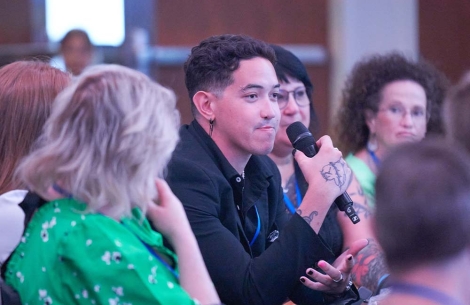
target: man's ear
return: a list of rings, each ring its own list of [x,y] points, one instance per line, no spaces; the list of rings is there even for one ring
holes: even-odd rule
[[[213,101],[215,97],[212,93],[204,91],[198,91],[193,97],[193,102],[200,115],[204,117],[207,120],[212,120],[216,119],[214,114],[213,109],[215,105]]]
[[[371,109],[367,109],[364,111],[365,119],[366,123],[369,129],[370,134],[374,134],[376,131],[376,113],[374,113]]]

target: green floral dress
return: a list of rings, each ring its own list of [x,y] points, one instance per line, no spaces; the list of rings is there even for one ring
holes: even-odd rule
[[[64,198],[47,203],[36,212],[27,227],[20,243],[14,252],[7,266],[6,281],[19,292],[23,304],[31,305],[42,304],[105,304],[109,305],[152,304],[196,304],[181,287],[175,275],[178,271],[171,268],[177,264],[176,255],[163,246],[162,236],[153,230],[139,209],[133,209],[132,217],[124,218],[119,222],[103,215],[86,211],[86,205],[72,199]],[[149,250],[145,244],[157,253]]]

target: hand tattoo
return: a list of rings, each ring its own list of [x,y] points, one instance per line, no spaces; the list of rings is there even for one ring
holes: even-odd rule
[[[312,224],[311,223],[313,220],[314,216],[317,216],[319,213],[316,211],[311,212],[310,215],[306,216],[302,216],[302,210],[300,209],[298,209],[297,212],[308,224]]]
[[[341,189],[346,182],[346,178],[345,171],[346,164],[342,158],[341,157],[338,161],[334,162],[330,162],[322,168],[321,173],[321,174],[326,181],[334,181],[335,184]]]

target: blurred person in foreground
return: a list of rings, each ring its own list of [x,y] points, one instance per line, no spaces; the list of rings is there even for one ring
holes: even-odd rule
[[[70,83],[70,75],[43,62],[37,61],[19,61],[3,66],[0,70],[0,162],[0,265],[4,262],[19,242],[24,230],[24,212],[18,204],[23,201],[27,193],[26,187],[14,174],[16,169],[22,158],[29,154],[33,149],[33,144],[40,134],[44,124],[50,113],[55,96]]]
[[[382,160],[390,150],[402,143],[420,141],[429,133],[442,133],[441,118],[441,106],[447,86],[447,81],[443,74],[430,64],[422,59],[415,61],[407,58],[398,52],[389,54],[366,57],[355,65],[346,82],[341,102],[335,124],[336,139],[341,150],[347,155],[345,159],[357,178],[367,198],[368,205],[373,209],[375,200],[375,179]]]
[[[185,66],[185,80],[191,102],[194,120],[180,129],[181,140],[169,165],[167,181],[178,198],[182,201],[212,279],[223,302],[229,304],[281,304],[289,298],[301,304],[328,304],[339,299],[351,297],[349,277],[354,263],[353,256],[368,243],[365,239],[356,242],[330,265],[321,259],[330,257],[331,252],[318,234],[328,211],[335,198],[345,191],[347,184],[338,184],[321,176],[331,162],[345,165],[340,152],[334,148],[330,138],[326,136],[318,140],[319,152],[316,157],[311,159],[299,152],[294,155],[301,169],[306,170],[305,177],[311,187],[306,191],[301,208],[289,219],[285,209],[279,171],[274,163],[267,155],[272,150],[280,117],[278,102],[279,84],[273,65],[275,61],[275,53],[268,44],[247,36],[226,34],[207,38],[193,48]],[[311,277],[318,281],[313,290],[301,284],[307,281],[306,269],[318,264],[325,274],[310,269]],[[341,165],[340,177],[334,175],[334,180],[349,181],[350,169]]]
[[[48,201],[35,212],[25,231],[22,241],[15,250],[7,266],[6,281],[19,292],[23,303],[35,304],[181,304],[217,304],[219,299],[205,267],[195,239],[181,205],[162,178],[167,163],[178,140],[179,113],[175,109],[175,97],[172,91],[164,88],[139,72],[117,65],[102,65],[89,68],[58,96],[40,141],[40,147],[19,165],[19,176],[27,187]],[[164,246],[162,236],[166,237],[175,250],[176,254]],[[150,219],[159,232],[152,231],[145,215]]]
[[[277,45],[272,45],[276,55],[276,62],[274,66],[280,85],[278,103],[281,114],[279,130],[277,132],[273,149],[269,156],[276,164],[281,174],[283,196],[287,211],[290,215],[294,214],[299,207],[306,192],[308,185],[299,167],[292,154],[292,145],[287,136],[286,127],[297,121],[302,122],[304,126],[319,125],[314,110],[312,95],[313,91],[313,85],[303,63],[291,52]],[[383,259],[383,255],[373,236],[371,225],[371,215],[366,198],[356,178],[352,175],[347,191],[354,203],[354,207],[361,219],[359,223],[353,224],[344,212],[340,211],[335,204],[331,206],[321,228],[319,234],[330,249],[332,254],[329,260],[332,261],[339,256],[357,240],[367,237],[369,244],[357,256],[356,263],[352,273],[354,283],[359,286],[366,286],[369,290],[374,291],[380,278],[387,273]]]
[[[388,290],[371,299],[369,304],[390,305],[400,304],[407,305],[459,305],[470,304],[470,292],[468,288],[470,264],[470,211],[470,158],[458,144],[450,145],[442,139],[427,139],[420,143],[408,143],[393,151],[384,161],[379,172],[376,185],[376,205],[375,222],[377,237],[384,251],[389,269]]]

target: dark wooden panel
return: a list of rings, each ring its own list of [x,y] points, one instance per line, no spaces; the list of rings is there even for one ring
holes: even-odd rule
[[[470,31],[470,1],[466,0],[419,0],[419,41],[420,53],[426,58],[431,61],[447,75],[454,82],[458,80],[464,72],[470,69],[470,41],[468,38]]]
[[[30,17],[31,12],[30,10],[31,0],[0,0],[0,44],[29,43],[31,38],[31,26]]]
[[[159,1],[157,7],[158,36],[157,41],[164,45],[169,44],[192,45],[209,36],[224,33],[245,34],[274,43],[309,43],[326,44],[326,15],[327,0],[300,0],[293,2],[282,0],[239,0],[235,1],[201,0],[196,1],[180,0],[173,0],[169,1]]]

